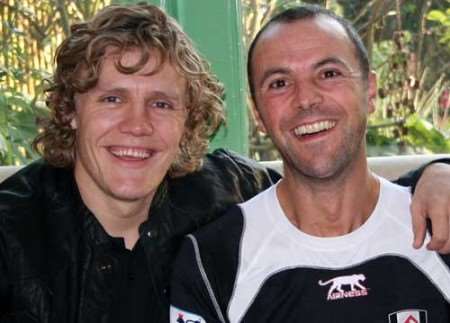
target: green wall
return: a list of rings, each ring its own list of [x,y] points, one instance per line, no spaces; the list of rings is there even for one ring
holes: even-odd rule
[[[248,115],[246,99],[246,84],[244,64],[244,50],[242,40],[241,5],[240,0],[153,0],[148,2],[164,8],[172,16],[176,18],[193,40],[200,51],[211,64],[213,70],[226,87],[226,102],[227,126],[221,130],[211,144],[211,148],[225,147],[244,154],[248,154]],[[123,0],[114,3],[137,3],[143,1]]]

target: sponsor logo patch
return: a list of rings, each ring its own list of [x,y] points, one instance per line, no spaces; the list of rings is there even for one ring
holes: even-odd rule
[[[196,314],[182,310],[176,307],[172,306],[170,306],[170,322],[173,323],[206,323],[206,321],[200,316]]]
[[[389,323],[428,323],[427,316],[427,311],[425,310],[413,309],[406,309],[408,310],[403,310],[399,311],[389,314]]]
[[[354,274],[352,275],[342,276],[338,276],[333,278],[326,281],[319,280],[318,283],[321,286],[325,286],[330,285],[327,295],[327,300],[331,301],[336,300],[347,298],[362,297],[368,295],[368,289],[361,283],[366,280],[365,274]]]

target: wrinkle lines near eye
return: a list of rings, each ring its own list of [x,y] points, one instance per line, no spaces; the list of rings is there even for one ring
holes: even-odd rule
[[[268,69],[265,71],[264,72],[259,83],[259,86],[260,88],[264,86],[267,82],[276,78],[277,78],[277,74],[278,75],[280,79],[282,76],[287,75],[289,71],[287,69],[283,68],[275,67],[277,68],[272,68]]]

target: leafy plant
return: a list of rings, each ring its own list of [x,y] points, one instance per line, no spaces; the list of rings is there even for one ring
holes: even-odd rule
[[[439,24],[435,29],[435,33],[439,34],[440,39],[440,43],[450,49],[450,8],[443,10],[432,10],[428,13],[427,18],[428,20],[436,22]],[[447,1],[449,5],[450,5],[450,1]]]
[[[0,164],[13,165],[18,165],[26,163],[37,156],[31,149],[31,143],[37,132],[35,121],[37,117],[45,115],[47,111],[43,104],[28,96],[11,90],[0,89]]]
[[[449,134],[446,130],[449,125],[448,115],[441,113],[441,108],[438,102],[440,96],[448,86],[443,74],[432,82],[427,82],[430,75],[428,66],[420,71],[417,62],[417,57],[412,50],[414,37],[407,31],[401,31],[394,34],[394,39],[378,42],[374,47],[373,61],[377,67],[378,76],[379,94],[376,111],[369,121],[369,128],[367,138],[369,155],[387,154],[428,153],[432,152],[439,153],[450,152]]]
[[[38,117],[45,116],[48,112],[42,99],[42,88],[43,80],[49,78],[52,67],[52,57],[58,44],[64,36],[70,32],[69,27],[71,22],[89,18],[102,7],[110,3],[110,0],[64,0],[27,2],[19,1],[0,1],[0,107],[0,165],[24,164],[37,157],[31,148],[31,143],[38,130],[35,122]]]

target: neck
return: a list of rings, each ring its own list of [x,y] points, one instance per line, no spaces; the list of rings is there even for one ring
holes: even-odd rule
[[[139,226],[148,218],[150,206],[153,196],[149,199],[132,201],[126,200],[121,200],[105,193],[94,184],[88,187],[85,185],[79,185],[77,179],[77,182],[81,197],[87,207],[97,219],[108,234],[113,237],[119,237],[124,239],[126,248],[131,250],[137,242],[139,238]]]
[[[365,222],[372,212],[378,200],[379,188],[378,180],[368,169],[367,162],[365,158],[346,169],[343,173],[335,177],[322,180],[308,178],[288,170],[277,189],[277,194],[285,214],[294,225],[305,233],[316,236],[328,237],[344,235],[355,230]]]

